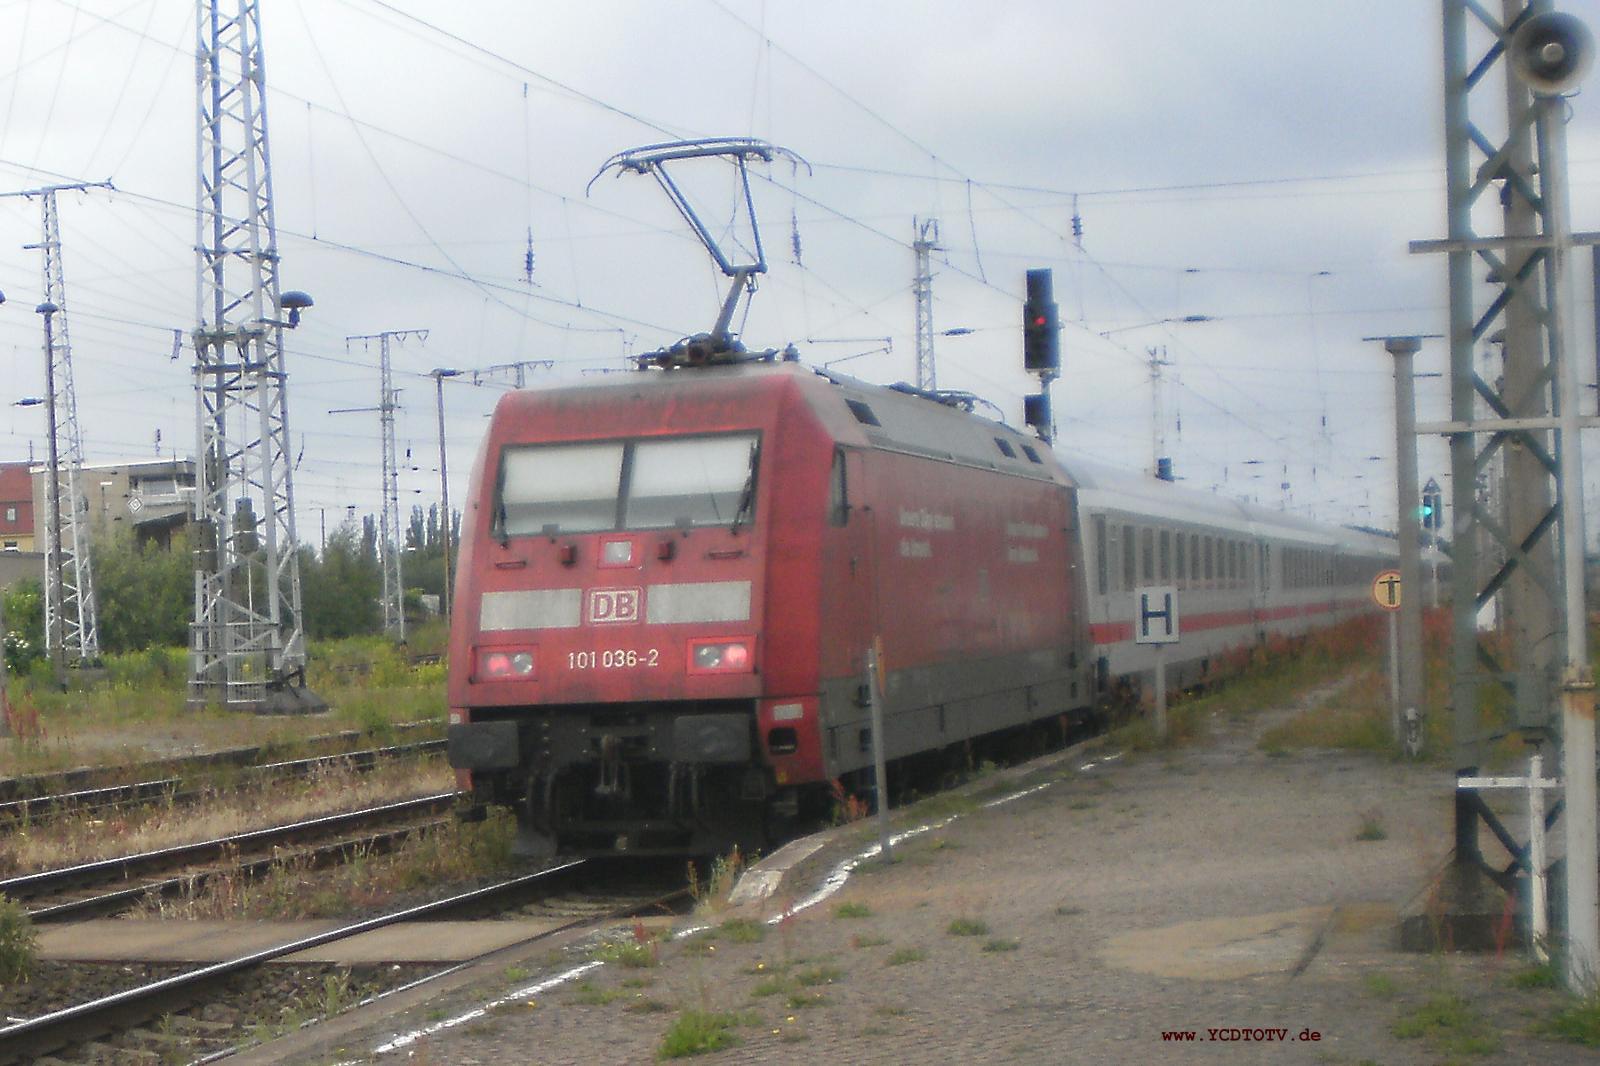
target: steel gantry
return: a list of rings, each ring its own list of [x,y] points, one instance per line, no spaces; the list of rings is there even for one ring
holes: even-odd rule
[[[86,497],[81,488],[83,453],[74,385],[57,200],[57,192],[111,187],[110,182],[56,184],[9,194],[41,199],[42,226],[40,243],[23,246],[41,251],[43,264],[43,300],[37,309],[44,316],[47,426],[49,457],[45,498],[46,529],[44,617],[46,646],[57,675],[64,667],[99,663],[98,629]]]
[[[196,558],[189,700],[257,711],[313,710],[326,706],[305,689],[306,646],[303,629],[289,444],[283,332],[312,301],[302,293],[280,291],[268,148],[263,57],[258,0],[197,0],[197,324],[193,335],[197,441]]]
[[[365,347],[375,340],[379,343],[380,401],[376,408],[335,408],[328,413],[343,413],[375,411],[379,412],[382,449],[382,500],[378,548],[382,578],[383,625],[385,633],[403,644],[406,639],[402,558],[403,550],[399,506],[398,467],[395,434],[395,414],[398,404],[392,376],[391,341],[402,343],[409,338],[426,342],[428,330],[391,330],[376,334],[349,336],[345,342],[360,341]]]
[[[1581,76],[1593,44],[1575,20],[1550,12],[1548,0],[1502,0],[1498,18],[1480,0],[1443,0],[1448,239],[1413,242],[1412,251],[1446,253],[1449,279],[1450,420],[1417,428],[1448,437],[1452,469],[1453,665],[1450,694],[1457,778],[1474,779],[1490,741],[1512,729],[1537,746],[1558,739],[1563,752],[1567,858],[1566,973],[1573,984],[1591,988],[1597,971],[1594,700],[1587,659],[1582,563],[1584,538],[1579,429],[1595,422],[1580,415],[1568,260],[1574,243],[1594,243],[1596,234],[1572,235],[1565,187],[1565,94]],[[1454,869],[1458,884],[1483,872],[1506,888],[1530,860],[1471,787],[1458,789]],[[1515,718],[1502,730],[1486,727],[1482,709],[1492,687],[1510,693]],[[1513,855],[1503,870],[1485,864],[1477,845],[1481,817]],[[1502,350],[1499,380],[1474,369],[1478,347],[1499,344]],[[1498,465],[1507,491],[1503,508],[1490,504],[1478,485]],[[1477,624],[1492,602],[1505,608],[1499,634],[1481,634]],[[1482,235],[1477,227],[1500,222],[1502,234]]]

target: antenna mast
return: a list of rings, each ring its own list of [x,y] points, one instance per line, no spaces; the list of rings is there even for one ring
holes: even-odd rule
[[[198,166],[197,203],[197,310],[194,336],[197,455],[195,604],[191,635],[190,702],[271,713],[321,710],[327,705],[305,688],[306,658],[294,517],[282,334],[312,302],[303,292],[280,293],[271,189],[258,0],[197,0]]]
[[[931,392],[937,389],[934,344],[932,292],[931,252],[943,249],[939,242],[939,228],[937,219],[914,220],[915,237],[913,243],[916,265],[913,287],[916,311],[916,371],[915,384],[918,389]]]

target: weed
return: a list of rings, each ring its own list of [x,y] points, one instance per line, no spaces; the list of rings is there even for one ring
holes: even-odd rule
[[[1088,799],[1076,799],[1069,804],[1069,809],[1076,810],[1084,810],[1093,809],[1098,805],[1096,801]]]
[[[785,1001],[788,1008],[792,1010],[828,1005],[830,1001],[821,991],[814,990],[806,992],[795,992],[789,995]]]
[[[1363,813],[1361,825],[1355,839],[1359,841],[1379,841],[1387,839],[1388,835],[1382,824],[1379,812],[1375,810]]]
[[[623,966],[629,968],[645,968],[657,965],[658,955],[655,944],[649,941],[642,942],[636,940],[632,942],[622,941],[613,941],[603,944],[591,954],[594,959]]]
[[[716,1051],[737,1044],[739,1039],[734,1030],[740,1019],[735,1014],[691,1009],[683,1012],[668,1028],[657,1050],[657,1058],[664,1059],[683,1057]]]
[[[833,802],[833,824],[838,825],[855,823],[866,818],[870,812],[870,805],[858,796],[847,793],[841,781],[837,778],[832,781],[830,788]]]
[[[720,929],[733,943],[755,943],[763,940],[766,932],[764,924],[758,921],[747,918],[734,918],[723,922]]]
[[[669,1012],[674,1009],[670,1004],[651,998],[645,997],[634,1000],[623,1006],[624,1010],[633,1013],[662,1013]]]
[[[881,946],[890,943],[890,939],[884,936],[872,934],[863,934],[852,937],[852,947],[859,949]]]
[[[1387,974],[1377,973],[1369,973],[1363,977],[1363,985],[1368,993],[1377,997],[1388,998],[1395,995],[1397,988],[1394,979]]]
[[[1500,1048],[1500,1038],[1489,1029],[1483,1017],[1461,996],[1453,993],[1442,992],[1431,995],[1425,1003],[1412,1008],[1396,1021],[1391,1029],[1394,1035],[1403,1039],[1425,1038],[1448,1056],[1492,1054]]]
[[[991,938],[984,944],[982,950],[989,953],[997,953],[1014,951],[1020,949],[1020,940],[1008,938]]]
[[[884,1004],[876,1007],[873,1011],[878,1015],[890,1017],[899,1017],[908,1014],[908,1009],[903,1006],[892,1004]]]
[[[1551,1034],[1569,1042],[1582,1044],[1589,1047],[1600,1047],[1600,992],[1570,1002],[1550,1019],[1545,1028]]]
[[[1059,916],[1068,917],[1081,915],[1085,913],[1084,908],[1074,905],[1062,904],[1055,907],[1055,914]]]
[[[690,895],[698,905],[714,909],[720,908],[727,899],[744,869],[744,860],[739,849],[736,845],[727,855],[714,858],[706,877],[702,880],[698,866],[693,862],[689,863],[687,876]]]
[[[838,905],[834,912],[836,918],[847,919],[856,919],[870,917],[873,912],[867,904],[856,902],[846,902]]]
[[[844,974],[842,970],[836,967],[828,965],[820,965],[811,969],[796,971],[795,979],[799,985],[807,987],[823,984],[831,984],[843,978]]]
[[[523,967],[515,966],[510,966],[504,970],[502,976],[507,983],[519,983],[528,980],[532,975],[532,971]]]
[[[606,988],[595,985],[588,981],[583,981],[573,989],[572,1003],[580,1005],[601,1006],[625,997],[627,993],[619,988]]]
[[[37,957],[37,937],[26,908],[20,903],[0,893],[0,986],[25,982],[31,973]]]
[[[782,993],[787,992],[791,986],[791,982],[787,977],[775,975],[757,983],[751,992],[752,997],[763,998]]]
[[[653,983],[652,979],[647,977],[633,977],[624,979],[620,983],[622,988],[633,989],[639,989],[650,987]]]
[[[901,948],[890,955],[886,961],[886,965],[897,966],[926,960],[927,955],[926,950],[919,948]]]
[[[1561,976],[1554,962],[1547,962],[1538,966],[1529,968],[1511,975],[1509,982],[1513,987],[1525,989],[1556,988],[1561,986]]]
[[[989,931],[987,924],[983,920],[963,917],[959,917],[951,921],[947,929],[948,934],[954,936],[977,936],[986,935]]]

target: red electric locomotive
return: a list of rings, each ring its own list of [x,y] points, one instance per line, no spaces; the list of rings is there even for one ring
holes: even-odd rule
[[[871,763],[864,662],[875,641],[883,652],[886,755],[893,760],[1054,715],[1085,712],[1092,699],[1077,509],[1067,475],[1037,440],[927,397],[868,385],[784,361],[649,370],[595,385],[510,393],[499,402],[476,466],[462,530],[449,684],[451,762],[478,799],[516,808],[526,849],[712,852],[756,841]]]

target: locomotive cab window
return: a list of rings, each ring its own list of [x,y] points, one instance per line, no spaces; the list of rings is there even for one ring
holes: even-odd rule
[[[503,453],[495,519],[496,533],[502,537],[553,535],[627,529],[685,528],[746,523],[752,520],[760,441],[756,434],[731,434],[712,437],[651,438],[646,440],[507,447]]]

